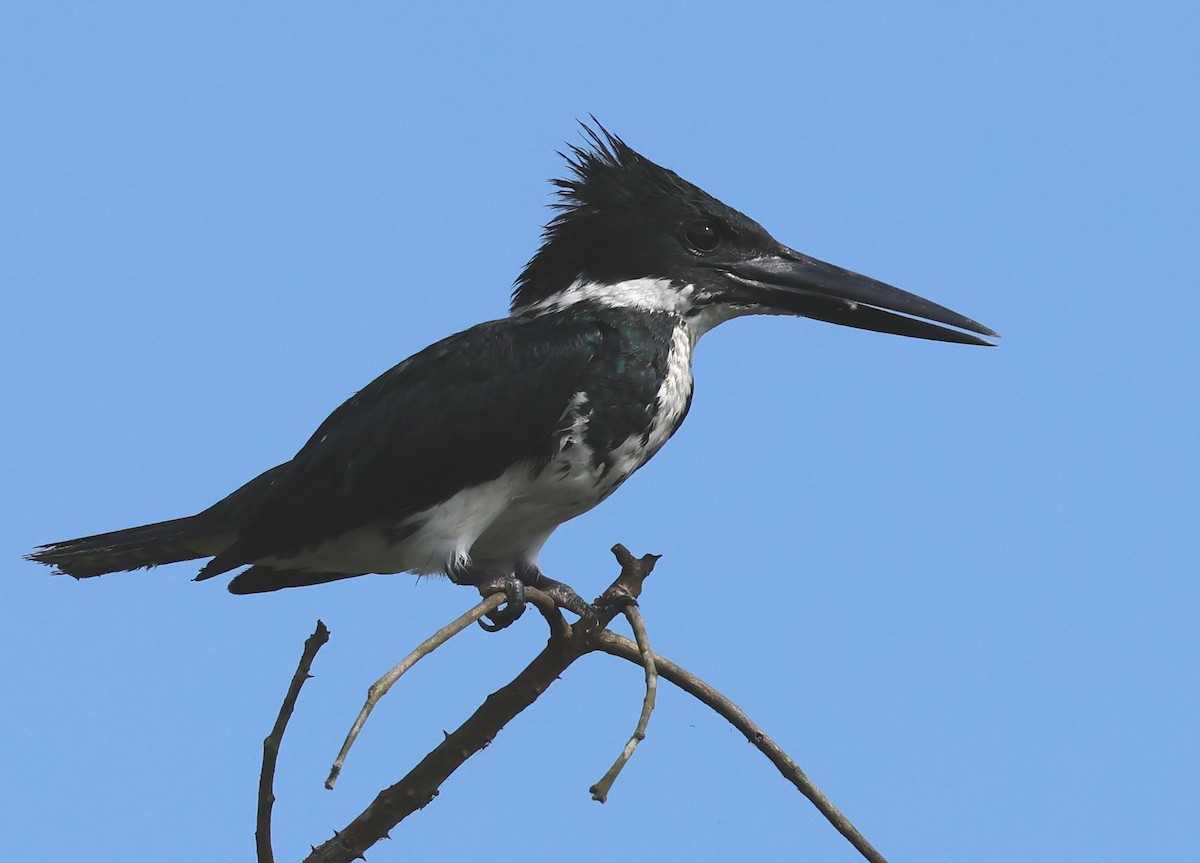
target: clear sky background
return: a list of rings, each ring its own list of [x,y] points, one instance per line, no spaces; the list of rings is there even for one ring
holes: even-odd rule
[[[260,745],[315,619],[332,628],[282,750],[275,828],[279,860],[297,860],[398,777],[541,648],[546,632],[535,614],[501,635],[470,631],[420,666],[379,708],[332,794],[320,783],[369,682],[475,598],[443,582],[379,576],[260,597],[231,597],[219,581],[191,584],[192,563],[76,583],[20,559],[35,544],[194,512],[293,453],[331,409],[382,371],[441,336],[506,313],[510,283],[536,247],[559,157],[590,112],[637,149],[754,217],[788,245],[943,302],[1004,334],[996,350],[927,343],[791,319],[741,319],[704,338],[692,415],[667,448],[605,505],[559,530],[541,557],[547,571],[593,596],[615,575],[611,544],[664,554],[643,602],[654,647],[724,690],[762,724],[892,861],[1193,861],[1200,857],[1200,640],[1197,271],[1200,230],[1200,7],[1193,3],[848,3],[210,4],[14,3],[3,6],[0,159],[0,392],[4,457],[0,825],[27,862],[250,859]],[[689,697],[664,686],[646,741],[602,807],[587,795],[631,732],[642,698],[638,668],[598,656],[581,662],[368,859],[425,860],[855,860],[858,856],[732,728]]]

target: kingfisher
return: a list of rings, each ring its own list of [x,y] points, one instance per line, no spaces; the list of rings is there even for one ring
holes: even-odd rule
[[[657,452],[685,421],[693,393],[692,358],[699,338],[724,321],[748,315],[792,315],[885,333],[969,345],[994,345],[998,335],[978,322],[901,289],[802,254],[774,239],[761,225],[639,153],[595,122],[583,125],[583,141],[567,149],[567,177],[551,181],[557,197],[540,246],[514,283],[509,317],[485,322],[437,342],[388,370],[336,409],[291,459],[263,473],[195,515],[40,546],[27,557],[78,579],[208,557],[195,581],[239,570],[227,586],[233,594],[254,594],[372,574],[444,575],[485,595],[505,595],[486,628],[501,629],[521,616],[527,586],[545,590],[559,606],[585,618],[597,609],[538,568],[538,554],[556,527],[600,504]]]

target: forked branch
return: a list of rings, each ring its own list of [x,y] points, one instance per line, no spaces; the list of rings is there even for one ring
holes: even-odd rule
[[[390,832],[396,824],[431,801],[444,781],[471,756],[489,744],[503,726],[535,701],[574,661],[597,647],[597,639],[621,606],[619,598],[635,598],[640,595],[642,582],[652,569],[658,557],[653,555],[635,558],[621,545],[612,549],[622,565],[622,573],[597,604],[605,610],[594,627],[568,626],[557,610],[544,604],[532,589],[527,589],[527,595],[550,622],[551,636],[545,648],[508,684],[495,692],[458,728],[452,732],[400,781],[381,792],[370,805],[343,830],[317,848],[305,859],[307,863],[350,863]]]
[[[527,597],[547,619],[551,633],[546,647],[510,683],[493,693],[461,726],[449,734],[400,781],[379,793],[373,802],[343,830],[311,852],[304,863],[348,863],[359,858],[406,816],[430,803],[445,780],[470,757],[489,744],[505,724],[529,706],[579,657],[598,650],[643,666],[648,686],[637,728],[609,774],[592,789],[594,797],[602,802],[621,767],[644,735],[654,700],[654,682],[659,674],[716,710],[748,738],[793,783],[869,862],[883,863],[887,861],[820,791],[803,772],[742,710],[705,682],[650,650],[635,602],[658,557],[651,554],[636,559],[620,544],[612,549],[623,571],[596,604],[605,610],[594,626],[569,625],[547,595],[527,588]],[[409,664],[458,631],[458,623],[478,611],[478,607],[433,636],[377,684],[362,717]],[[260,863],[269,863],[270,781],[266,754],[263,768],[266,796],[260,796]],[[639,644],[606,629],[620,609],[626,609]],[[275,748],[296,699],[291,689],[268,743],[275,737]],[[297,676],[301,684],[311,661],[309,642]],[[267,845],[266,857],[262,856],[263,836]],[[268,766],[273,776],[273,758]]]

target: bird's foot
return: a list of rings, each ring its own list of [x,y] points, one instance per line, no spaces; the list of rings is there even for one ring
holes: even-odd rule
[[[452,567],[448,574],[455,584],[474,586],[484,598],[502,592],[506,599],[505,604],[487,615],[488,622],[482,619],[478,620],[480,627],[492,632],[506,628],[520,618],[526,607],[525,585],[517,576],[493,569],[471,565]]]
[[[500,593],[504,594],[506,603],[479,620],[480,626],[488,631],[498,631],[509,626],[523,615],[527,602],[525,591],[526,587],[537,589],[551,599],[557,607],[571,612],[579,617],[579,624],[586,630],[598,629],[602,620],[607,620],[626,607],[637,604],[633,597],[621,594],[603,597],[595,603],[589,603],[568,585],[548,577],[533,565],[521,567],[513,574],[473,564],[451,567],[448,573],[453,583],[475,587],[484,598]]]
[[[557,607],[565,609],[577,615],[583,628],[588,630],[599,628],[601,619],[610,618],[624,608],[637,603],[632,596],[624,595],[609,597],[603,597],[595,603],[589,603],[568,585],[548,577],[535,566],[527,566],[518,570],[518,576],[525,586],[535,588],[548,595],[554,602]]]
[[[527,565],[517,570],[517,576],[525,586],[538,589],[552,599],[557,607],[568,610],[582,618],[594,611],[594,607],[583,599],[569,585],[547,577],[537,566]]]

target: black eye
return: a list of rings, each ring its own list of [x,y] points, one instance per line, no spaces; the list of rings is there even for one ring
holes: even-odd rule
[[[713,252],[720,243],[720,235],[716,224],[710,219],[701,218],[688,223],[684,229],[684,237],[688,244],[695,250],[702,253]]]

